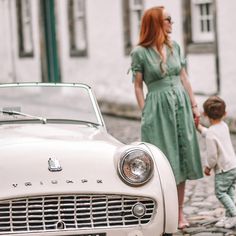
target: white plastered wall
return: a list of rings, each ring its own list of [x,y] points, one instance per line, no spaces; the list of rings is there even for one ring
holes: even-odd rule
[[[17,18],[16,11],[16,0],[5,0],[0,2],[0,18],[1,22],[0,37],[0,57],[2,68],[0,75],[0,83],[15,82],[24,82],[41,81],[41,71],[40,54],[39,23],[39,15],[38,0],[31,1],[32,7],[32,32],[34,52],[34,57],[27,57],[21,58],[19,57],[18,42]]]

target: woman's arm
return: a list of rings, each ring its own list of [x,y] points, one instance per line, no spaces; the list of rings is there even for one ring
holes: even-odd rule
[[[136,72],[135,76],[134,85],[135,93],[139,108],[142,110],[143,110],[145,102],[144,96],[143,85],[143,77],[142,73],[138,72]]]
[[[180,72],[180,76],[181,80],[182,83],[189,96],[191,102],[192,108],[193,113],[195,117],[200,117],[200,113],[198,107],[197,108],[197,103],[194,95],[193,92],[190,82],[189,82],[187,73],[185,69],[186,68],[182,68]]]

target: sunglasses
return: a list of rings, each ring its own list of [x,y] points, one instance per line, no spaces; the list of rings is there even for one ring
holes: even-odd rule
[[[174,24],[173,23],[171,16],[169,16],[164,19],[164,20],[169,22],[170,24]]]

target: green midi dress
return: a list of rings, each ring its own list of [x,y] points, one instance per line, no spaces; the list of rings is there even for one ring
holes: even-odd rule
[[[167,56],[166,63],[162,63],[160,55],[151,47],[147,48],[140,46],[135,47],[131,53],[132,62],[131,67],[134,80],[136,72],[141,72],[143,76],[143,80],[147,87],[147,94],[145,100],[145,105],[142,112],[141,125],[141,137],[142,141],[151,143],[156,146],[165,154],[169,161],[175,177],[176,183],[178,184],[188,179],[197,179],[203,177],[200,154],[199,148],[190,100],[187,92],[182,85],[180,77],[180,70],[185,65],[185,61],[181,55],[180,46],[175,42],[173,42],[173,49],[167,48]]]

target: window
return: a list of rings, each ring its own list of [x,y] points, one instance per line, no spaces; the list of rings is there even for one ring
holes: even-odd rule
[[[184,42],[185,52],[188,59],[188,71],[191,82],[196,94],[204,95],[217,94],[220,90],[220,84],[219,59],[218,48],[217,27],[217,23],[216,21],[217,17],[216,0],[182,0],[183,25],[184,35]]]
[[[123,9],[124,15],[123,15],[124,35],[124,39],[125,43],[124,45],[125,55],[129,55],[130,52],[134,46],[138,43],[138,39],[139,35],[140,25],[143,9],[143,1],[141,0],[123,0]]]
[[[18,44],[19,56],[22,57],[33,57],[33,46],[32,29],[32,25],[31,6],[31,0],[18,0],[16,1],[17,15],[17,19],[18,25],[17,23],[18,31]]]
[[[69,0],[68,3],[68,14],[69,22],[70,50],[70,55],[72,56],[76,56],[80,57],[87,56],[87,46],[86,25],[86,13],[85,0]]]
[[[217,35],[216,14],[216,0],[182,0],[183,19],[184,39],[185,50],[187,54],[190,53],[214,53],[216,49],[217,40],[216,35]]]
[[[192,14],[192,41],[195,42],[212,42],[214,39],[214,35],[213,14],[213,5],[212,0],[192,0],[191,8]]]

